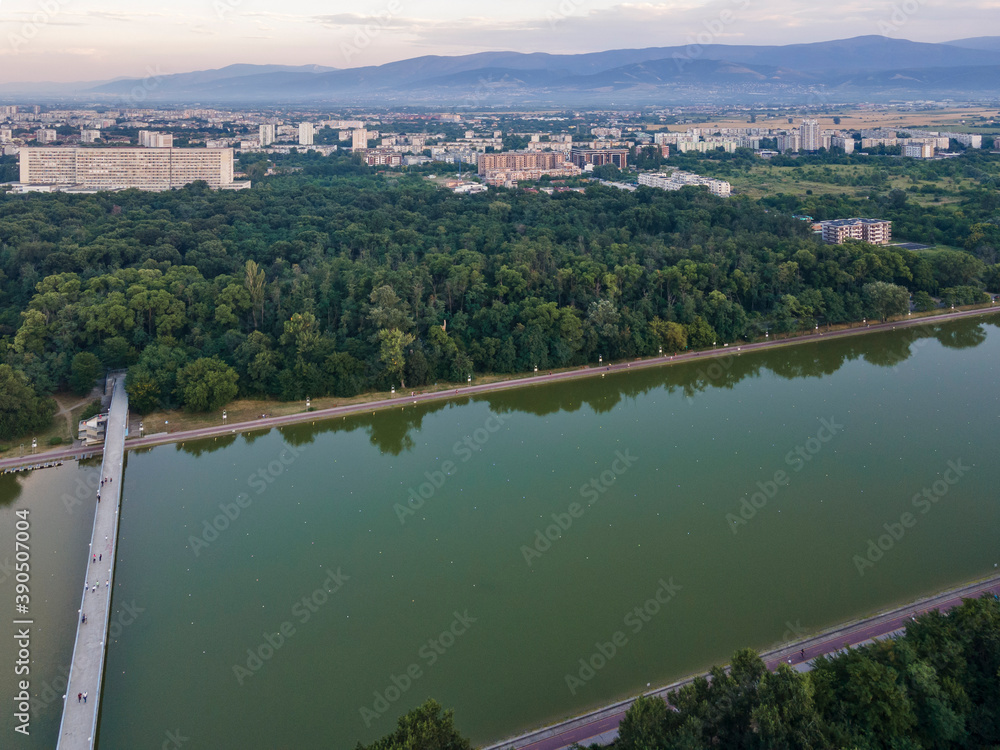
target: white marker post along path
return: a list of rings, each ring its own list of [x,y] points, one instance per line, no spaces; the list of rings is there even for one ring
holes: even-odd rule
[[[86,575],[80,578],[89,584],[82,597],[72,663],[65,697],[57,750],[92,750],[95,743],[111,608],[111,586],[114,580],[114,566],[120,505],[125,441],[128,416],[128,399],[124,386],[124,374],[114,380],[112,401],[107,423],[101,478],[105,482],[99,488],[101,499],[98,504],[96,493],[92,500],[96,507],[90,550],[86,559]],[[78,694],[87,693],[87,702],[78,701]],[[85,613],[87,620],[85,624],[80,621]],[[99,562],[93,561],[96,556],[101,558]]]

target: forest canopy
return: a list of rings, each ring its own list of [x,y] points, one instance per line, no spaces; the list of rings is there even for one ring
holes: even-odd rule
[[[266,178],[249,191],[211,191],[202,183],[162,194],[132,191],[86,195],[0,195],[0,334],[5,344],[5,361],[41,399],[59,389],[76,388],[96,368],[128,368],[133,407],[141,412],[157,408],[215,409],[237,395],[288,400],[463,380],[473,373],[509,373],[644,356],[831,324],[898,314],[913,294],[925,304],[979,302],[1000,283],[995,205],[971,197],[964,206],[921,210],[923,219],[955,249],[921,253],[863,244],[822,245],[805,223],[790,217],[779,199],[716,198],[695,187],[672,193],[643,187],[634,193],[593,185],[583,193],[497,190],[478,196],[456,195],[415,174],[373,171],[347,157],[310,155],[295,157],[299,171]],[[889,218],[914,208],[888,193],[868,204],[866,213]],[[29,429],[30,418],[5,420],[1,439]]]

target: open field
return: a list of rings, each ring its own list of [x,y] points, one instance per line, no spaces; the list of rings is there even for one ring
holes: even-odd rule
[[[983,186],[982,181],[955,171],[948,173],[934,163],[889,156],[876,162],[844,164],[797,164],[793,166],[782,166],[766,160],[729,165],[704,161],[704,174],[728,180],[736,193],[757,199],[777,194],[795,195],[799,197],[810,195],[842,195],[852,197],[865,197],[873,190],[883,193],[895,189],[906,191],[910,202],[926,207],[945,206],[959,202]],[[984,167],[984,174],[997,176],[997,164]]]

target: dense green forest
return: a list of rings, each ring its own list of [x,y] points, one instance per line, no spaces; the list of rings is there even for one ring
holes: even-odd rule
[[[251,191],[211,191],[201,183],[166,193],[125,192],[78,196],[59,194],[0,197],[0,331],[5,351],[0,377],[20,395],[0,394],[0,440],[34,429],[52,407],[45,395],[80,383],[93,368],[127,368],[132,408],[142,413],[158,407],[217,408],[238,395],[297,399],[463,380],[473,373],[509,373],[650,355],[806,328],[906,312],[910,293],[918,305],[979,302],[1000,286],[996,190],[969,197],[958,207],[916,208],[900,190],[828,209],[897,220],[897,237],[916,227],[961,250],[924,253],[859,244],[824,246],[791,212],[802,208],[783,199],[717,199],[698,187],[673,193],[645,188],[633,193],[593,185],[583,193],[540,194],[499,190],[476,196],[456,196],[414,173],[371,170],[348,157],[290,156],[286,173],[260,180]]]
[[[639,697],[628,710],[611,750],[890,750],[969,750],[1000,747],[1000,599],[990,595],[967,601],[944,615],[934,609],[909,624],[904,635],[813,660],[813,670],[801,674],[782,662],[774,673],[769,672],[756,652],[748,649],[737,652],[728,668],[717,667],[666,698]],[[369,746],[368,750],[464,750],[470,747],[454,727],[452,714],[431,701],[401,719],[397,731]]]

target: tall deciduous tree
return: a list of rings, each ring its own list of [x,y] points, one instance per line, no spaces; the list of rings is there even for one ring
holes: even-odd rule
[[[96,380],[103,372],[103,367],[98,357],[90,352],[79,352],[73,358],[71,364],[71,371],[70,384],[73,391],[79,395],[86,395],[94,388]]]
[[[864,303],[869,314],[883,321],[887,320],[890,316],[906,314],[909,310],[909,293],[905,288],[897,285],[883,282],[874,282],[863,286],[862,293]]]
[[[180,370],[177,376],[177,390],[179,398],[187,410],[197,412],[214,410],[220,408],[236,397],[238,390],[237,384],[238,378],[237,372],[217,358],[200,358]]]
[[[55,405],[52,400],[38,396],[25,375],[6,364],[0,364],[0,439],[5,440],[25,435],[32,431],[44,429],[50,424]]]
[[[397,328],[391,329],[381,329],[378,333],[378,339],[380,343],[380,358],[392,382],[399,381],[402,387],[406,387],[403,381],[405,366],[405,358],[406,350],[414,341],[414,336],[410,334],[405,334]]]
[[[252,315],[255,329],[263,322],[265,289],[265,274],[254,260],[247,260],[245,267],[245,274],[244,285],[250,296]]]

